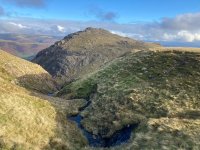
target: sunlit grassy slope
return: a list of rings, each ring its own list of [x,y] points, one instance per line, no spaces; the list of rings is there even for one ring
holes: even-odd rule
[[[150,48],[149,50],[156,51],[171,51],[175,50],[175,51],[190,52],[194,52],[199,53],[200,52],[200,48],[194,47],[152,47],[154,48]]]
[[[177,51],[169,51],[160,51],[156,52],[150,51],[142,51],[135,53],[129,53],[111,62],[100,70],[99,71],[65,86],[58,94],[58,96],[69,98],[87,98],[91,95],[90,99],[92,102],[81,114],[83,117],[82,125],[89,131],[95,134],[99,134],[106,137],[110,136],[116,131],[130,124],[138,124],[138,128],[133,132],[130,141],[126,144],[112,149],[200,149],[200,67],[200,53]]]
[[[3,150],[26,150],[31,149],[35,150],[44,149],[78,149],[83,146],[87,144],[81,133],[77,128],[76,125],[66,120],[66,115],[68,114],[77,113],[77,109],[83,105],[84,101],[82,100],[68,101],[57,98],[48,97],[38,92],[50,92],[54,89],[54,85],[52,82],[51,76],[39,66],[15,57],[0,50],[0,149]],[[27,80],[23,78],[27,76]],[[26,86],[29,90],[25,89]]]

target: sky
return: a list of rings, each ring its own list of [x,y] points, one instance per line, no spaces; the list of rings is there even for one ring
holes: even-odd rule
[[[50,0],[0,0],[0,33],[38,34],[42,34],[60,36],[64,36],[70,33],[82,30],[87,27],[103,28],[122,36],[127,36],[135,39],[149,41],[161,41],[175,43],[190,43],[190,45],[200,42],[200,0],[123,0]]]

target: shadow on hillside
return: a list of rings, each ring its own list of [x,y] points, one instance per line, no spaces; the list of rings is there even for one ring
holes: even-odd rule
[[[180,112],[176,114],[173,116],[171,117],[177,117],[183,119],[200,119],[200,111],[198,110],[185,110],[184,112]]]
[[[58,86],[55,80],[53,80],[53,78],[47,73],[43,73],[41,74],[28,74],[17,78],[17,83],[18,85],[26,88],[32,90],[46,94],[52,93],[56,91]]]

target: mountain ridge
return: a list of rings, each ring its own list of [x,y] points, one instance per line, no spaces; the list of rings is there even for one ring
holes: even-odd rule
[[[141,41],[134,40],[126,37],[122,37],[118,35],[110,33],[110,32],[103,29],[98,29],[89,27],[82,31],[70,34],[62,40],[57,42],[53,45],[48,48],[43,50],[37,54],[33,61],[34,62],[39,64],[45,69],[53,76],[62,78],[65,80],[72,80],[78,77],[82,76],[95,70],[101,67],[104,63],[108,62],[121,55],[127,52],[132,51],[143,50],[147,50],[151,47],[157,47],[160,45],[150,43],[146,43]]]

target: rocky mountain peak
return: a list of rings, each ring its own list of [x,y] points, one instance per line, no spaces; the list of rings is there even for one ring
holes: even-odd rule
[[[39,64],[48,71],[51,75],[63,78],[71,80],[75,78],[86,74],[92,72],[100,67],[105,63],[114,59],[125,53],[132,51],[136,49],[142,50],[146,50],[150,47],[156,46],[153,44],[149,44],[139,41],[134,40],[129,38],[122,37],[118,35],[110,33],[110,32],[103,29],[93,28],[89,27],[82,31],[79,31],[68,35],[62,40],[57,42],[53,45],[48,48],[43,50],[44,51],[39,52],[33,61]]]

